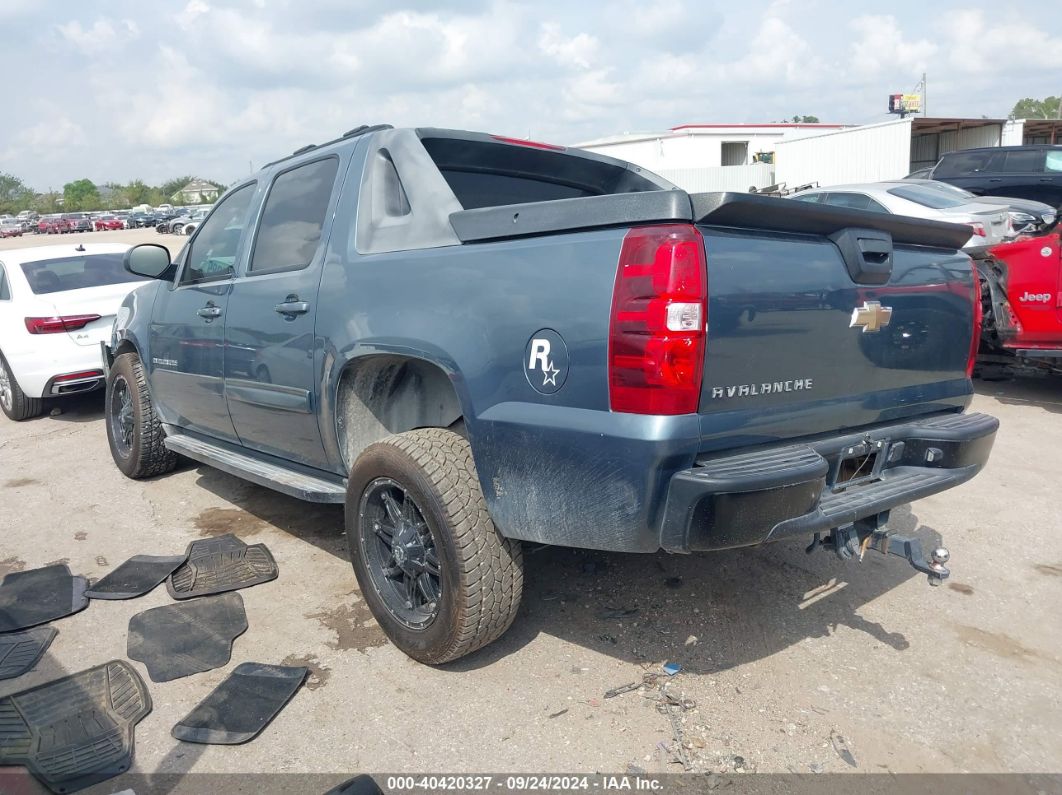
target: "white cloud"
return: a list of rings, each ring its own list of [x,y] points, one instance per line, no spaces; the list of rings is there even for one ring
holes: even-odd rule
[[[1058,94],[1057,77],[1062,71],[1062,17],[1001,14],[992,0],[965,0],[954,9],[919,0],[890,0],[886,11],[869,12],[844,0],[785,0],[730,3],[720,0],[616,0],[606,6],[545,0],[535,4],[496,0],[184,0],[161,12],[140,0],[110,0],[106,17],[84,3],[57,20],[47,5],[0,0],[5,45],[0,51],[0,72],[20,75],[32,63],[33,80],[11,80],[4,103],[11,117],[0,129],[0,167],[36,185],[59,184],[91,171],[95,178],[156,180],[193,171],[223,181],[312,141],[322,141],[362,122],[463,127],[566,143],[632,130],[657,130],[688,122],[757,122],[810,113],[831,121],[882,121],[885,94],[913,87],[924,70],[929,74],[931,110],[946,115],[1004,116],[1019,97]],[[38,101],[46,85],[49,104]]]
[[[600,44],[595,37],[585,33],[580,33],[571,37],[565,37],[562,33],[559,25],[555,23],[543,23],[538,41],[538,47],[543,53],[564,66],[572,66],[582,69],[589,69],[597,58]]]
[[[86,29],[77,19],[55,27],[64,41],[85,55],[96,56],[113,51],[125,43],[139,37],[140,33],[139,25],[135,21],[128,19],[119,20],[117,24],[105,19],[98,19]]]
[[[907,40],[896,17],[883,15],[869,15],[856,18],[849,25],[859,36],[850,46],[850,69],[853,74],[864,77],[878,77],[894,73],[919,74],[925,70],[938,50],[938,46],[925,38]]]

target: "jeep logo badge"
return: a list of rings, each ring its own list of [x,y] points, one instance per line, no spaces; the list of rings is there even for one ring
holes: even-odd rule
[[[862,307],[856,307],[852,312],[850,328],[861,327],[863,333],[875,333],[889,325],[893,311],[891,307],[882,306],[879,301],[865,301]]]
[[[538,392],[544,394],[556,393],[563,385],[567,377],[569,366],[568,352],[564,341],[556,331],[547,328],[540,330],[533,335],[526,346],[523,364],[526,378],[530,386]]]

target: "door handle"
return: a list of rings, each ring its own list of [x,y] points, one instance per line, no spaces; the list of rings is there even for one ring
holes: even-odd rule
[[[286,319],[293,320],[295,316],[304,314],[309,311],[309,303],[304,301],[300,301],[297,295],[288,295],[284,302],[275,305],[275,311],[280,314],[284,315]]]
[[[1045,183],[1054,181],[1054,177],[1041,177],[1040,179],[1039,177],[1039,182]]]
[[[997,183],[1002,181],[1002,179],[1000,178],[989,178],[987,181],[991,183]]]
[[[221,308],[210,302],[207,305],[197,310],[197,315],[208,320],[216,319],[221,316],[222,312]]]

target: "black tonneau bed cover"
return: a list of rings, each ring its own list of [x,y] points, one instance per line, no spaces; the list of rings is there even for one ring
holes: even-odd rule
[[[971,236],[969,226],[862,210],[842,208],[746,193],[729,192],[689,194],[679,189],[616,194],[491,207],[454,212],[448,217],[462,244],[609,227],[669,221],[779,232],[801,233],[827,236],[848,228],[872,229],[890,234],[894,243],[954,249],[960,249]]]

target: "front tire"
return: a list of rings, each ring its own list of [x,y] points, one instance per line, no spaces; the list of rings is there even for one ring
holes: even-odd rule
[[[43,399],[27,396],[19,385],[5,358],[0,353],[0,408],[7,417],[14,421],[21,421],[33,418],[41,414],[43,410]]]
[[[368,447],[355,462],[350,476],[346,502],[346,524],[349,552],[362,594],[384,632],[397,647],[415,660],[433,665],[449,662],[475,651],[500,637],[514,621],[520,602],[524,580],[521,542],[500,536],[487,511],[467,439],[444,428],[427,428],[390,436]]]
[[[170,472],[177,466],[178,456],[164,446],[165,433],[153,407],[143,366],[137,353],[126,353],[116,358],[109,372],[106,385],[106,427],[108,441],[114,463],[128,477],[136,479],[151,477]]]

